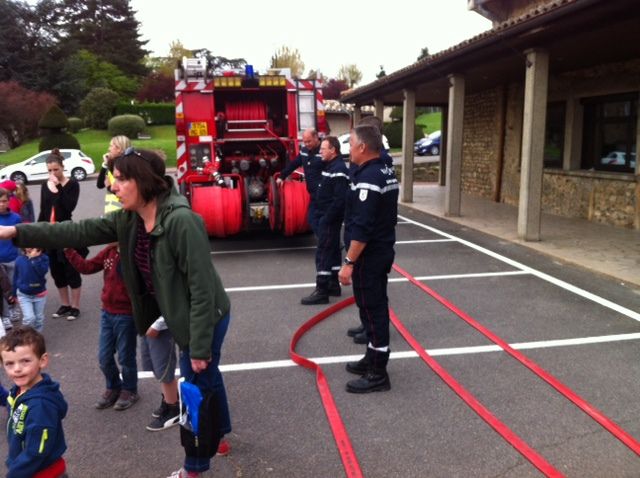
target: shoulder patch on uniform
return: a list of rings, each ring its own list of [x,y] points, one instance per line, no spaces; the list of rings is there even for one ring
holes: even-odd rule
[[[368,190],[366,189],[361,189],[359,193],[359,200],[363,202],[367,199],[368,194]]]

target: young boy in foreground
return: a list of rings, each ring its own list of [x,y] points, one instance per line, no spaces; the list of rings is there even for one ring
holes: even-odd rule
[[[7,478],[59,478],[66,477],[63,455],[66,449],[62,423],[67,411],[67,405],[57,383],[41,371],[48,365],[49,358],[46,350],[44,338],[39,332],[28,326],[14,327],[0,342],[0,359],[8,377],[15,383],[9,394],[10,415],[7,430],[9,455],[6,461],[8,469]]]

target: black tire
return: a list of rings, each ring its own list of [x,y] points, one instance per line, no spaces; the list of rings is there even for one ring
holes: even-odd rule
[[[429,151],[431,155],[435,156],[439,154],[440,152],[439,146],[435,145],[434,145],[430,147]]]
[[[80,167],[76,167],[78,168],[74,168],[71,172],[71,176],[78,181],[83,181],[85,180],[87,176],[87,171]]]
[[[27,175],[19,171],[16,171],[10,175],[10,179],[15,182],[21,182],[25,184],[27,184]]]

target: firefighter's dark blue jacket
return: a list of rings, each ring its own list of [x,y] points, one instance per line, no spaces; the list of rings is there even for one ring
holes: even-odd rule
[[[341,224],[344,217],[345,203],[349,180],[348,170],[342,157],[339,154],[335,159],[327,163],[322,173],[322,178],[317,190],[315,199],[316,207],[316,212],[322,224]]]
[[[43,379],[32,388],[18,397],[18,387],[14,386],[9,394],[10,414],[7,426],[8,446],[8,457],[6,461],[8,471],[7,478],[25,478],[32,477],[36,472],[49,466],[62,457],[66,449],[66,445],[62,425],[62,420],[67,414],[67,404],[60,391],[58,383],[52,381],[48,375],[43,373]]]
[[[379,246],[392,247],[395,242],[395,226],[397,222],[397,208],[399,189],[398,181],[392,168],[387,165],[384,159],[376,158],[350,170],[350,186],[347,195],[345,223],[345,244],[347,248],[351,239],[366,243],[365,253],[372,252]]]
[[[325,165],[319,153],[319,146],[310,150],[303,146],[300,151],[300,154],[292,161],[287,164],[283,169],[280,176],[283,180],[290,175],[293,171],[302,166],[305,174],[306,187],[312,199],[322,178],[322,172]]]

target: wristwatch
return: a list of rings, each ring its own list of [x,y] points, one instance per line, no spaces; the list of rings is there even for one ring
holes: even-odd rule
[[[353,266],[355,263],[355,261],[352,261],[349,257],[345,257],[343,261],[344,265],[348,265]]]

